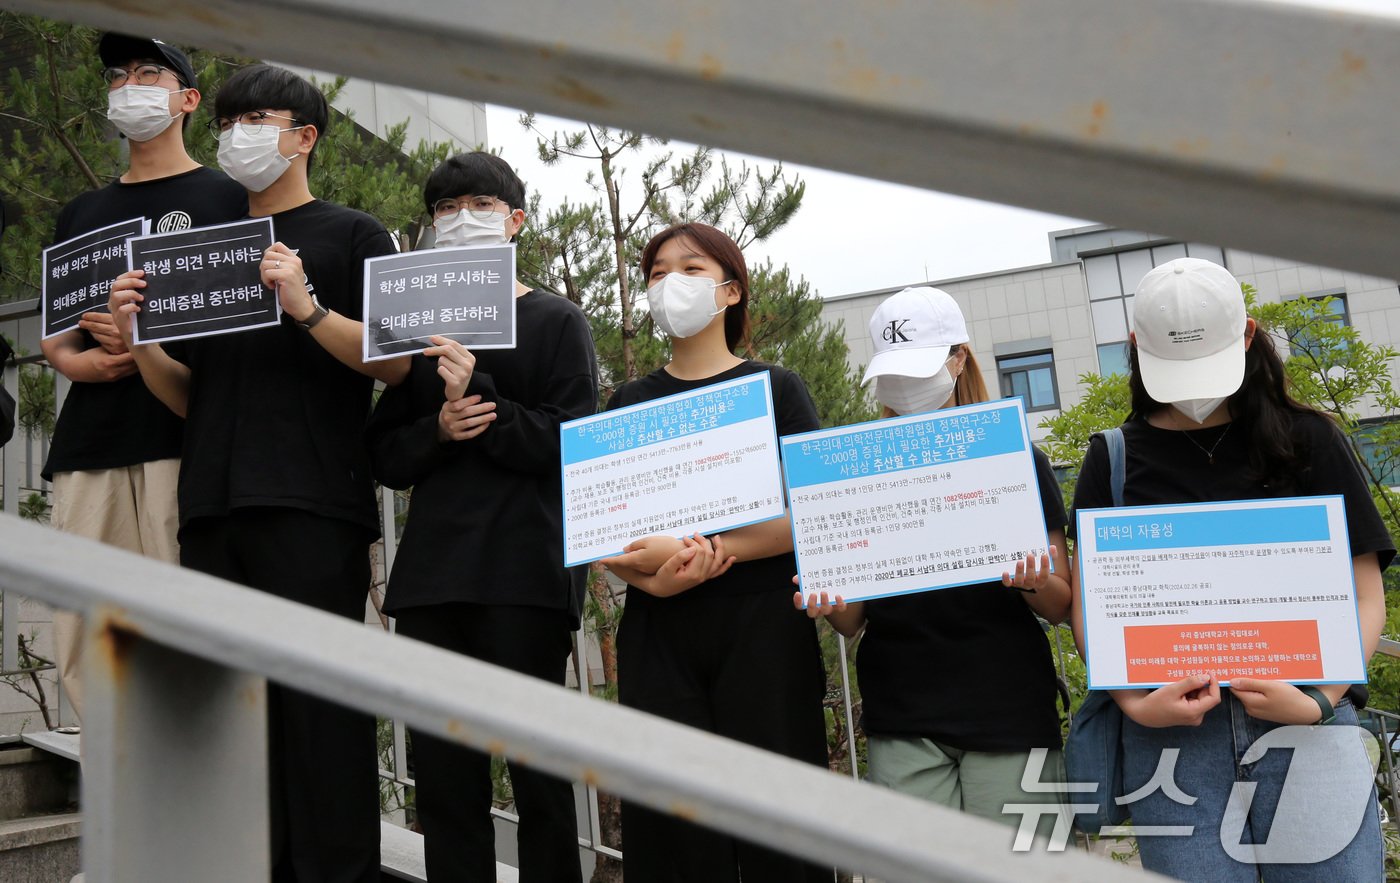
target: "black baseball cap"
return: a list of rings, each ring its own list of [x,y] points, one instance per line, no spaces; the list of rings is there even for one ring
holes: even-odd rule
[[[163,59],[184,87],[198,89],[198,85],[193,68],[186,54],[176,47],[153,38],[145,38],[110,32],[102,34],[98,48],[99,56],[103,65],[109,67],[118,67],[138,58]]]

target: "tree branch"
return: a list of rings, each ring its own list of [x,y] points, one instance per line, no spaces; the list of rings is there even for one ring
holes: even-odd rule
[[[56,125],[51,127],[52,132],[71,157],[93,189],[97,189],[103,186],[101,182],[62,127]],[[51,92],[53,96],[55,115],[62,116],[61,93],[53,51],[55,40],[51,37],[45,36],[45,53]]]

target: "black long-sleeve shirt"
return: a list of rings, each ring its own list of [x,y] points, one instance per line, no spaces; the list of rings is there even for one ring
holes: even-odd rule
[[[583,312],[565,298],[536,289],[517,299],[517,347],[512,350],[479,350],[467,393],[496,403],[496,418],[480,436],[462,442],[440,442],[437,418],[445,396],[435,359],[415,357],[407,381],[384,392],[369,422],[367,438],[374,475],[382,484],[399,489],[414,487],[410,509],[387,589],[385,612],[452,602],[531,606],[567,610],[576,623],[582,604],[585,568],[564,569],[559,424],[595,413],[598,396],[596,364],[590,329]]]

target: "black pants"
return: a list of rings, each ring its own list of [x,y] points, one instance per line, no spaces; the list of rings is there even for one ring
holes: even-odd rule
[[[735,596],[706,597],[702,590],[666,600],[629,598],[618,636],[619,690],[622,704],[826,768],[828,760],[824,711],[825,677],[814,623],[791,606],[791,592],[779,587],[773,591]],[[833,871],[629,802],[622,803],[624,873],[629,883],[738,883],[832,883]]]
[[[272,879],[276,883],[363,883],[380,880],[378,771],[374,717],[276,684],[268,683],[268,743]],[[196,519],[181,529],[181,562],[184,566],[355,620],[363,620],[370,577],[368,546],[363,527],[291,508],[241,509],[226,517]]]
[[[424,835],[427,876],[434,883],[496,883],[493,817],[490,755],[410,729],[418,817]],[[397,633],[562,686],[572,642],[566,611],[531,607],[452,603],[399,610],[396,617]],[[571,783],[515,763],[507,763],[519,820],[518,837],[520,883],[568,883],[581,880],[574,795]]]

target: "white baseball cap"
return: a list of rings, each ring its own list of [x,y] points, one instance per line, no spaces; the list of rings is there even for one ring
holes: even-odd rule
[[[863,385],[880,376],[895,375],[924,378],[933,376],[945,365],[952,346],[969,342],[969,337],[963,316],[955,300],[944,291],[930,287],[906,288],[888,298],[874,311],[869,327],[875,353],[862,380]]]
[[[1196,258],[1178,258],[1154,268],[1139,282],[1134,303],[1134,328],[1141,378],[1148,394],[1158,402],[1168,403],[1187,400],[1227,397],[1239,389],[1244,377],[1246,312],[1240,284],[1230,272],[1216,263]]]

